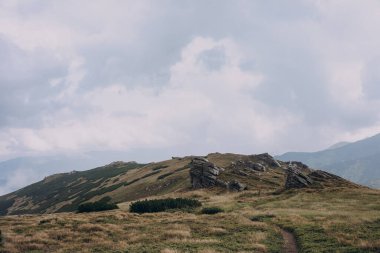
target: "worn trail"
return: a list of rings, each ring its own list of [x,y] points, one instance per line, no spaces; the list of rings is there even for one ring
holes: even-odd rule
[[[286,253],[298,253],[297,245],[296,242],[295,238],[293,234],[281,228],[280,229],[281,233],[284,240],[283,252]]]

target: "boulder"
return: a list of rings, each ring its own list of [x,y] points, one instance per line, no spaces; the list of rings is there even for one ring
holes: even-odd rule
[[[313,184],[313,180],[308,176],[304,174],[299,170],[298,170],[296,166],[289,166],[287,170],[286,169],[287,175],[287,176],[285,184],[285,188],[288,189],[300,188],[304,188],[308,187]]]
[[[216,177],[225,169],[218,167],[209,161],[205,158],[201,157],[196,157],[191,160],[190,166],[190,173],[192,188],[196,189],[201,188],[220,187],[235,191],[241,191],[247,189],[246,185],[243,184],[236,180],[230,182],[226,182],[221,180]]]
[[[264,154],[252,155],[251,157],[256,160],[260,160],[263,163],[269,166],[270,167],[281,167],[281,164],[275,159],[270,155],[267,153],[262,153]]]
[[[190,164],[190,171],[191,183],[193,188],[207,188],[215,186],[217,186],[221,183],[217,181],[217,176],[220,174],[221,168],[219,168],[212,163],[210,162],[206,159],[202,157],[196,157],[194,158],[193,158]]]

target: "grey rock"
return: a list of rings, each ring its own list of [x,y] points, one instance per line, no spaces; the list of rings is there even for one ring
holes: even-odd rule
[[[249,160],[244,161],[240,160],[239,160],[234,163],[231,164],[231,167],[236,170],[246,169],[263,172],[266,171],[266,167],[262,164],[260,163],[256,163]]]
[[[212,163],[207,160],[207,159],[200,157],[196,157],[194,158],[193,158],[190,164],[190,174],[192,187],[196,189],[197,188],[207,188],[220,185],[220,182],[218,182],[217,177],[220,173],[221,169],[216,166]]]
[[[313,179],[319,181],[324,181],[328,179],[342,180],[346,180],[342,178],[333,174],[320,170],[316,170],[312,172],[308,175],[308,176]]]
[[[270,167],[281,167],[281,164],[275,159],[270,155],[268,153],[264,153],[262,154],[256,155],[252,155],[251,157],[259,160]]]
[[[292,166],[290,165],[287,170],[287,176],[285,184],[285,188],[288,189],[293,189],[310,187],[313,183],[313,180],[308,176],[302,173],[296,166]]]

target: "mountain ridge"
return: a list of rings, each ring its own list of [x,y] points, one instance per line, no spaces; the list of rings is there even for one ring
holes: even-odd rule
[[[333,187],[358,187],[353,184],[342,179],[318,172],[300,163],[289,163],[275,160],[270,154],[248,155],[211,153],[204,157],[192,156],[178,157],[155,163],[142,164],[134,162],[113,162],[107,165],[84,171],[74,171],[66,173],[60,173],[49,176],[40,181],[8,194],[0,197],[0,215],[16,214],[70,212],[75,211],[80,204],[93,201],[98,201],[106,197],[114,203],[119,203],[131,201],[143,198],[158,196],[174,192],[185,192],[190,191],[195,187],[194,182],[203,187],[217,187],[219,191],[251,189],[258,189],[275,191],[284,189],[290,167],[300,172],[301,177],[297,176],[292,179],[298,185],[310,174],[310,184],[301,187],[319,188],[324,186]],[[194,160],[198,162],[194,166]]]
[[[300,161],[312,167],[323,169],[336,174],[352,181],[372,187],[380,188],[380,169],[378,165],[380,161],[380,133],[371,137],[344,145],[333,149],[328,148],[328,149],[315,152],[288,152],[282,155],[276,157],[276,159],[287,161],[295,160]]]

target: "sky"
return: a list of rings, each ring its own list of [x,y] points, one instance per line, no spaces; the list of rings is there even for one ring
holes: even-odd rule
[[[272,154],[280,154],[287,151],[313,151],[325,148],[339,141],[352,141],[380,133],[380,0],[335,0],[327,1],[311,0],[251,1],[239,0],[148,1],[78,0],[56,1],[22,0],[0,0],[0,161],[21,156],[34,156],[108,150],[144,153],[145,157],[166,158],[158,156],[199,154],[214,152],[228,152],[250,154],[268,152]]]

